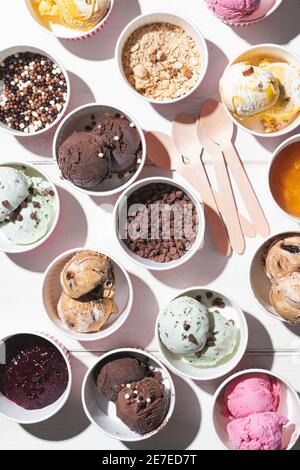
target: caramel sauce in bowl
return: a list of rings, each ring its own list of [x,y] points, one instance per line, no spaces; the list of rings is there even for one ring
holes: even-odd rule
[[[269,170],[269,185],[272,196],[277,206],[290,218],[291,218],[300,224],[300,134],[290,138],[281,144],[274,153]]]

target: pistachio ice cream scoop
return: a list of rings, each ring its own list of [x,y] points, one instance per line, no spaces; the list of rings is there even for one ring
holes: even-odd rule
[[[280,87],[279,82],[269,70],[257,66],[253,66],[245,62],[233,64],[233,65],[226,69],[220,81],[220,93],[224,104],[231,112],[240,118],[245,117],[250,117],[265,111],[275,105],[279,98],[280,94]]]

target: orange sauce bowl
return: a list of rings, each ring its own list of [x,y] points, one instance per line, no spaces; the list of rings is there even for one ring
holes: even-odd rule
[[[299,223],[300,223],[300,134],[288,139],[279,146],[274,153],[269,169],[269,187],[273,198],[277,206],[288,216]]]

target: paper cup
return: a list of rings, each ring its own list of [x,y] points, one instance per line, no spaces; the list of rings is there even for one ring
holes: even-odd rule
[[[127,272],[117,260],[110,255],[94,248],[76,248],[63,253],[54,260],[46,270],[43,281],[42,294],[42,299],[45,311],[48,318],[56,329],[60,332],[72,339],[84,342],[100,340],[114,333],[123,325],[131,311],[133,300],[133,290],[131,281]],[[112,262],[114,269],[116,284],[115,302],[119,309],[119,313],[111,315],[109,320],[99,332],[91,333],[80,333],[73,331],[67,327],[63,321],[59,318],[57,310],[57,305],[62,292],[62,288],[60,282],[60,274],[66,264],[76,253],[88,249],[106,254]]]
[[[155,104],[168,104],[180,101],[191,95],[199,86],[203,80],[207,71],[208,65],[208,49],[204,37],[195,25],[189,20],[181,16],[180,17],[166,12],[160,12],[156,13],[141,15],[134,19],[125,27],[118,40],[116,47],[115,55],[119,71],[124,81],[132,92],[138,97],[143,99],[148,102]],[[146,25],[153,23],[161,23],[166,22],[183,28],[192,38],[198,46],[201,58],[201,70],[197,81],[192,89],[187,93],[179,97],[169,100],[164,101],[151,99],[141,94],[132,87],[128,81],[123,69],[122,60],[122,54],[126,42],[133,32]]]
[[[273,154],[271,161],[269,165],[268,176],[268,180],[270,192],[272,196],[274,202],[277,207],[285,216],[299,224],[300,222],[300,217],[297,217],[290,214],[283,209],[278,202],[275,197],[272,188],[270,179],[270,175],[273,165],[275,161],[279,155],[284,149],[297,142],[300,142],[300,134],[293,136],[286,140],[277,148]]]
[[[10,335],[0,340],[0,363],[5,362],[5,342],[12,337],[20,335],[27,335],[34,336],[45,339],[54,346],[60,352],[64,359],[68,370],[68,374],[69,378],[67,388],[57,401],[51,405],[38,410],[27,410],[21,407],[9,400],[3,395],[0,392],[0,416],[11,421],[22,424],[33,424],[48,420],[57,413],[58,413],[67,401],[70,394],[72,383],[72,374],[69,354],[65,347],[54,338],[44,333],[40,333],[32,331],[22,331]]]
[[[47,28],[47,24],[43,24],[40,16],[37,11],[37,9],[33,7],[33,2],[36,0],[26,0],[26,6],[28,11],[32,17],[41,29],[51,35],[56,37],[60,39],[65,39],[75,41],[79,41],[87,39],[94,36],[96,34],[107,24],[112,11],[114,6],[115,0],[110,0],[110,5],[108,11],[106,15],[98,24],[88,31],[85,32],[73,29],[67,27],[62,24],[57,24],[50,22]]]
[[[151,437],[160,432],[169,422],[173,412],[175,404],[175,389],[171,376],[165,367],[157,358],[145,351],[139,349],[129,348],[121,348],[104,354],[87,372],[82,385],[82,401],[85,412],[89,420],[101,431],[112,438],[127,442],[141,441]],[[157,369],[162,373],[163,381],[169,400],[169,408],[166,416],[158,428],[147,434],[140,435],[130,430],[116,415],[115,404],[107,400],[97,389],[96,385],[97,375],[101,369],[106,363],[122,357],[132,357],[144,361],[149,361],[149,365]]]
[[[251,62],[251,58],[256,58],[257,56],[277,58],[279,61],[288,63],[300,70],[300,58],[292,51],[285,47],[273,44],[263,44],[261,45],[256,45],[245,51],[229,63],[226,68],[225,71],[230,68],[233,64],[245,61]],[[240,128],[255,136],[259,137],[270,138],[283,136],[295,130],[300,124],[300,112],[296,117],[289,125],[279,131],[266,133],[260,130],[259,119],[259,115],[257,118],[257,122],[252,121],[253,125],[246,126],[233,115],[224,104],[224,107],[231,120]]]
[[[37,176],[41,177],[46,180],[51,188],[55,194],[56,208],[56,213],[49,230],[45,236],[41,239],[36,242],[29,245],[19,245],[15,244],[8,239],[2,234],[0,229],[0,251],[13,254],[24,253],[32,250],[38,247],[47,241],[54,231],[57,225],[59,219],[60,213],[60,201],[58,192],[54,184],[48,175],[39,169],[32,165],[26,162],[13,162],[1,162],[0,166],[12,167],[18,170],[25,169],[25,173],[30,176]]]
[[[142,151],[141,162],[134,173],[128,173],[122,180],[116,175],[112,175],[112,177],[103,182],[99,191],[93,191],[81,188],[75,185],[71,182],[65,179],[64,180],[67,185],[83,193],[92,196],[102,196],[107,197],[113,195],[122,191],[132,184],[138,178],[144,167],[146,159],[146,143],[143,131],[139,124],[129,114],[110,106],[93,103],[79,107],[66,116],[59,126],[55,134],[53,144],[53,156],[57,169],[61,173],[58,163],[58,156],[59,148],[68,137],[75,131],[86,131],[85,127],[90,124],[92,114],[97,122],[107,118],[112,117],[118,114],[122,115],[130,121],[134,123],[137,130],[140,136],[142,144]]]
[[[248,26],[259,22],[266,19],[272,15],[279,7],[282,4],[283,0],[261,0],[259,7],[256,11],[247,17],[247,20],[238,21],[232,20],[226,20],[220,17],[212,12],[216,17],[224,23],[234,27],[243,26]]]
[[[159,177],[152,177],[143,179],[131,185],[120,197],[115,205],[113,217],[114,223],[114,233],[119,244],[122,249],[130,259],[141,267],[152,270],[163,271],[176,268],[182,265],[191,259],[199,249],[203,248],[205,228],[205,220],[203,208],[192,188],[186,184],[176,182],[169,178]],[[125,244],[121,238],[120,218],[126,221],[127,207],[127,200],[136,191],[151,184],[156,184],[163,183],[177,188],[187,194],[195,206],[198,216],[199,225],[196,239],[190,250],[182,257],[180,259],[164,263],[160,263],[141,257],[130,250]]]
[[[230,420],[224,411],[224,393],[227,385],[233,381],[237,377],[242,377],[249,374],[266,374],[280,383],[282,388],[282,394],[278,410],[278,414],[288,418],[289,422],[287,426],[283,428],[282,443],[282,449],[290,450],[296,443],[300,435],[300,400],[298,394],[290,384],[282,377],[270,371],[261,369],[249,369],[240,371],[226,379],[218,388],[214,395],[211,416],[212,421],[215,432],[222,447],[228,450],[234,450],[229,440],[227,430],[227,426]]]
[[[264,257],[268,248],[274,241],[288,237],[295,236],[300,236],[300,232],[294,231],[289,232],[285,232],[274,235],[267,239],[257,250],[252,260],[250,268],[249,279],[253,295],[257,303],[263,311],[274,319],[284,322],[287,321],[279,315],[272,306],[270,302],[269,295],[271,287],[271,282],[264,270]]]
[[[36,136],[48,131],[57,124],[62,117],[65,113],[69,103],[70,97],[70,82],[68,74],[65,68],[62,63],[51,54],[35,47],[29,46],[14,46],[1,51],[0,54],[0,63],[10,56],[19,53],[23,53],[28,52],[37,53],[45,56],[51,60],[59,66],[65,78],[67,86],[67,93],[66,100],[64,106],[62,110],[57,116],[55,120],[47,127],[36,132],[32,133],[27,133],[13,129],[8,126],[0,121],[0,129],[9,134],[13,135],[17,137],[31,137]]]
[[[225,303],[225,308],[220,309],[220,313],[225,316],[228,320],[233,320],[238,330],[238,338],[236,346],[232,354],[213,367],[197,367],[185,361],[178,356],[167,349],[160,339],[159,330],[159,321],[164,309],[161,310],[157,318],[155,329],[155,335],[159,350],[165,364],[177,375],[199,381],[204,381],[216,379],[225,375],[232,371],[238,365],[245,353],[248,341],[248,326],[243,312],[233,299],[217,291],[208,288],[200,287],[191,287],[190,289],[182,291],[171,301],[179,297],[186,296],[194,298],[201,296],[205,304],[206,294],[208,292],[212,293],[214,298],[219,297],[223,299]]]

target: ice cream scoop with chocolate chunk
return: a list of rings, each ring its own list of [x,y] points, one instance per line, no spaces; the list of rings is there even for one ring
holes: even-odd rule
[[[278,314],[283,318],[290,323],[295,324],[300,324],[300,270],[297,270],[284,275],[276,280],[272,285],[270,293],[270,300],[272,305]]]
[[[102,120],[95,125],[91,133],[98,136],[101,140],[102,151],[105,155],[108,154],[111,161],[111,172],[117,174],[121,177],[127,173],[135,170],[138,162],[141,158],[142,150],[141,138],[134,124],[124,117],[113,117]]]
[[[117,401],[120,390],[128,385],[128,390],[132,388],[130,383],[140,381],[147,376],[152,375],[148,365],[148,364],[132,357],[122,357],[105,364],[102,368],[97,378],[97,387],[100,393],[108,400],[115,402]]]
[[[118,308],[114,301],[115,289],[115,281],[114,270],[112,262],[106,255],[90,250],[82,250],[74,255],[67,263],[64,267],[60,276],[60,280],[63,291],[59,300],[57,307],[58,315],[67,327],[72,330],[81,333],[92,333],[97,332],[104,327],[112,315],[118,313]]]
[[[61,146],[58,153],[58,164],[63,177],[77,186],[84,189],[92,190],[96,189],[109,177],[111,169],[111,163],[109,157],[102,152],[100,139],[95,135],[85,132],[73,132]]]
[[[264,263],[266,273],[268,277],[272,280],[276,279],[286,274],[295,270],[300,269],[300,236],[292,236],[288,237],[275,240],[268,248],[265,256]]]
[[[176,354],[185,355],[193,354],[203,349],[206,343],[209,330],[209,325],[208,312],[205,306],[193,298],[185,296],[174,299],[161,313],[159,319],[159,333],[162,343],[171,351]]]
[[[124,386],[119,393],[116,404],[117,416],[133,431],[139,434],[145,434],[150,432],[157,428],[163,421],[167,413],[169,404],[164,385],[152,377],[147,377],[136,383],[132,383],[130,388]]]
[[[75,254],[65,266],[61,273],[61,284],[65,293],[72,298],[77,299],[89,293],[98,287],[101,291],[101,297],[112,297],[114,293],[115,282],[113,268],[111,261],[106,255],[90,250],[84,250]]]

